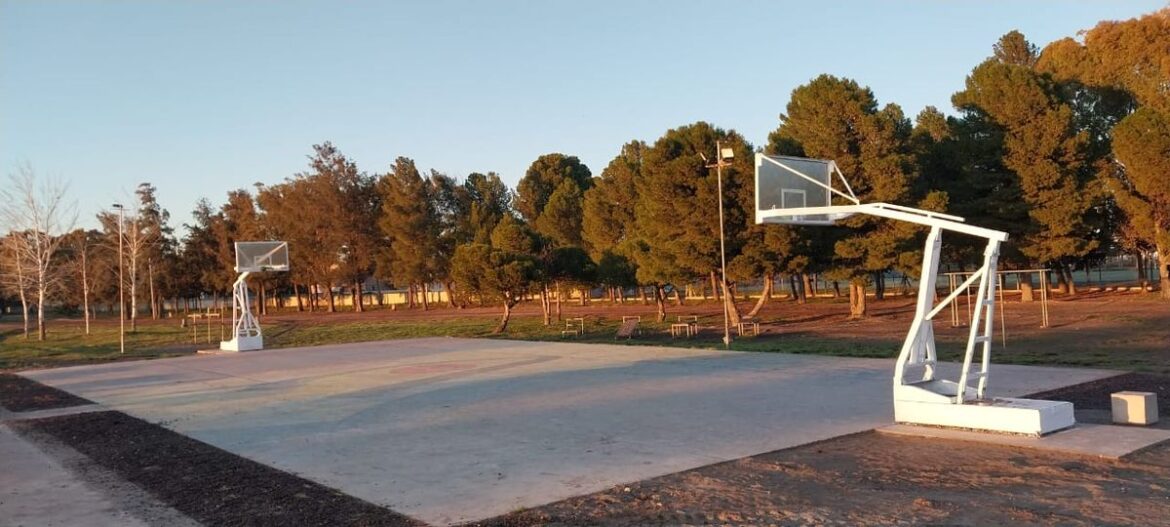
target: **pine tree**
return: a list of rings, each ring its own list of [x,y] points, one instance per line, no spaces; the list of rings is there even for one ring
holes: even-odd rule
[[[665,318],[665,287],[671,286],[679,288],[701,277],[709,278],[715,285],[720,265],[719,190],[715,171],[708,168],[704,156],[711,159],[715,154],[717,141],[734,151],[733,163],[723,171],[724,222],[728,259],[737,254],[749,220],[748,210],[754,210],[753,187],[754,160],[753,149],[737,132],[721,130],[703,121],[668,131],[644,152],[641,174],[636,183],[635,223],[639,241],[638,247],[632,250],[637,267],[638,282],[654,285],[659,321]],[[733,320],[739,320],[731,302]],[[721,283],[725,296],[729,285]]]
[[[389,242],[389,249],[380,263],[380,272],[400,286],[423,287],[435,278],[432,256],[438,249],[440,218],[431,195],[430,185],[422,177],[412,160],[400,156],[395,162],[393,170],[381,178],[378,185],[382,198],[382,215],[378,223]],[[423,299],[424,310],[427,306],[425,293]]]
[[[556,153],[549,153],[541,156],[534,161],[518,184],[515,205],[517,210],[525,220],[533,224],[539,217],[552,194],[561,184],[566,179],[574,181],[582,192],[592,186],[591,171],[577,157]]]
[[[1123,120],[1113,131],[1113,147],[1121,167],[1110,181],[1118,203],[1135,225],[1145,231],[1147,239],[1152,241],[1157,253],[1161,298],[1170,300],[1170,117],[1152,108],[1141,108]]]
[[[1009,242],[1034,263],[1055,265],[1060,281],[1074,292],[1070,267],[1098,246],[1086,216],[1101,196],[1090,184],[1093,178],[1093,166],[1086,160],[1087,134],[1078,132],[1073,108],[1062,99],[1059,87],[1051,77],[1027,66],[1005,63],[993,58],[975,68],[967,80],[966,89],[954,95],[953,103],[967,114],[997,127],[1002,133],[1002,165],[1018,178],[1021,201],[1027,205],[1030,224],[1023,229],[1017,227],[1008,232],[1019,235]]]
[[[891,104],[879,109],[873,92],[852,80],[822,75],[795,89],[779,128],[770,136],[770,150],[785,150],[809,157],[835,160],[857,196],[864,202],[883,202],[917,205],[922,196],[915,196],[913,184],[916,177],[909,142],[911,126],[899,107]],[[851,317],[860,317],[866,314],[865,294],[868,281],[873,278],[880,294],[882,290],[882,273],[900,265],[900,254],[913,248],[919,229],[889,221],[856,215],[839,223],[847,229],[820,229],[817,237],[836,238],[829,276],[850,280]],[[819,254],[815,260],[829,260],[828,254]]]

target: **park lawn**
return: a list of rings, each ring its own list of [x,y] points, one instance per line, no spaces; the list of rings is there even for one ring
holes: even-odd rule
[[[120,353],[119,334],[117,325],[94,325],[89,335],[85,334],[83,326],[72,322],[50,325],[47,337],[44,341],[37,340],[35,327],[27,340],[18,327],[7,326],[0,330],[0,370],[27,369],[119,360],[168,357],[189,354],[193,351],[189,331],[176,325],[140,324],[136,332],[127,331],[125,354]]]
[[[531,313],[514,316],[505,335],[492,335],[499,316],[492,310],[372,311],[363,314],[281,313],[264,319],[265,347],[278,348],[426,337],[500,338],[535,341],[555,341],[723,349],[721,316],[708,312],[702,316],[702,330],[696,338],[670,338],[669,323],[656,323],[643,316],[641,335],[629,340],[614,340],[623,310],[601,304],[577,313],[587,313],[584,335],[562,337],[565,321],[543,326],[540,317]],[[1035,329],[1036,319],[1009,319],[1007,347],[1000,346],[999,337],[993,350],[993,363],[1086,367],[1170,374],[1170,325],[1163,305],[1139,295],[1113,296],[1054,305],[1052,329]],[[118,328],[114,319],[96,322],[91,335],[84,335],[78,320],[52,321],[47,341],[25,340],[12,322],[0,326],[0,370],[13,370],[130,359],[147,359],[191,354],[200,349],[217,348],[218,330],[213,329],[210,343],[201,326],[200,344],[192,344],[190,329],[181,327],[175,319],[140,321],[138,332],[128,334],[126,355],[118,354]],[[735,337],[731,350],[754,352],[778,352],[855,357],[894,358],[898,354],[912,304],[910,300],[875,304],[895,309],[857,324],[834,317],[812,316],[801,322],[800,315],[808,310],[838,311],[835,305],[797,307],[777,304],[769,316],[762,317],[764,333],[758,337]],[[965,343],[966,329],[936,324],[940,360],[959,360]],[[1011,303],[1009,313],[1018,317],[1029,308]],[[687,310],[703,314],[703,307],[691,306]]]

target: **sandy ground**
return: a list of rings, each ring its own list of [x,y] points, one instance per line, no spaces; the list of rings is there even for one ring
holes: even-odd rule
[[[755,456],[622,486],[499,518],[481,525],[673,525],[696,524],[749,525],[879,525],[902,524],[981,525],[1118,525],[1153,526],[1170,524],[1170,445],[1159,446],[1121,462],[975,443],[889,436],[872,432],[853,435],[788,450]]]

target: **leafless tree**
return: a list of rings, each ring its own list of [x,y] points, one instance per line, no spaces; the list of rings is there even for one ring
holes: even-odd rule
[[[16,294],[20,300],[23,323],[23,335],[26,340],[29,336],[29,320],[28,293],[30,289],[29,274],[26,270],[27,263],[23,258],[18,246],[20,242],[17,238],[23,233],[11,232],[5,237],[0,245],[0,289]]]
[[[118,251],[118,243],[122,244],[125,260],[124,265],[123,284],[128,294],[130,304],[128,312],[131,331],[136,331],[136,324],[138,309],[138,287],[141,281],[140,272],[146,264],[147,254],[155,239],[143,220],[143,214],[138,206],[131,210],[127,209],[121,217],[122,225],[120,231],[118,226],[119,214],[108,212],[99,213],[98,217],[110,239],[114,252]],[[122,235],[119,241],[119,231]]]
[[[64,234],[71,229],[76,219],[75,206],[63,203],[68,188],[65,184],[47,179],[39,183],[35,172],[30,166],[25,165],[9,176],[9,183],[0,193],[0,215],[9,231],[17,235],[12,237],[15,252],[14,256],[22,281],[27,280],[36,297],[38,338],[43,341],[46,335],[45,318],[45,303],[51,290],[56,286],[63,276],[62,270],[54,265],[53,257],[64,239]]]

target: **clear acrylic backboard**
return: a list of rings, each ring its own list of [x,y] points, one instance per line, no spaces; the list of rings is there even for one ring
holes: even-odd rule
[[[755,181],[756,187],[756,210],[757,222],[802,225],[830,225],[841,216],[827,213],[818,213],[813,209],[832,206],[832,194],[837,193],[856,204],[850,189],[848,195],[832,189],[833,175],[837,170],[834,162],[829,160],[770,155],[757,153]]]
[[[248,241],[248,242],[235,242],[236,262],[235,272],[289,271],[289,265],[288,242],[274,241]]]

